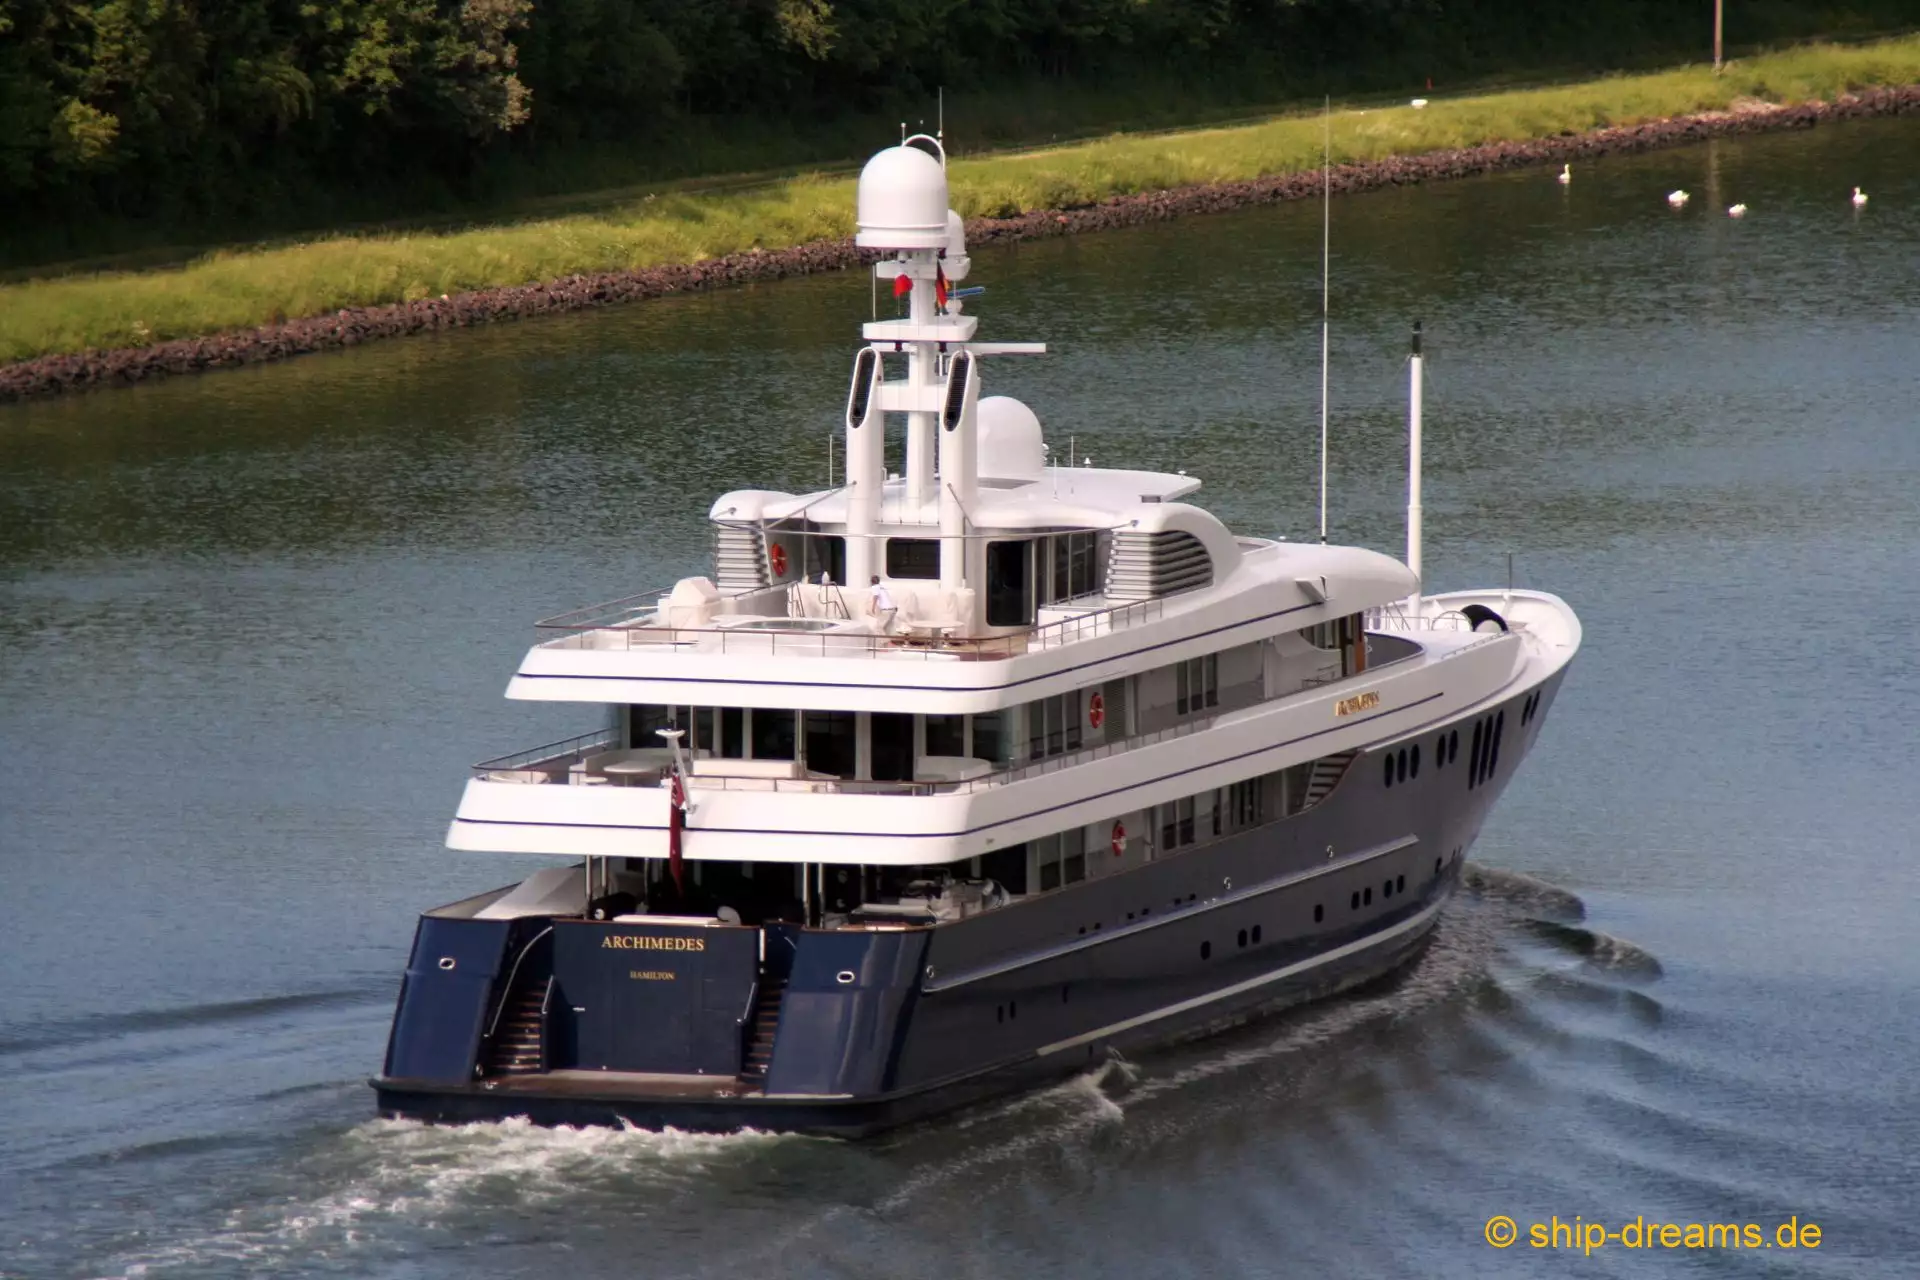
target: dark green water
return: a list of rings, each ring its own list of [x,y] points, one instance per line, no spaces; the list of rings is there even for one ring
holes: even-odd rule
[[[705,561],[707,501],[725,488],[819,486],[868,289],[860,277],[825,278],[390,345],[274,367],[0,410],[0,1274],[23,1277],[832,1275],[1905,1276],[1913,1273],[1920,956],[1914,932],[1920,580],[1920,121],[1867,124],[1579,166],[1565,190],[1542,171],[1359,197],[1335,205],[1333,537],[1400,548],[1405,329],[1428,327],[1427,564],[1435,588],[1517,581],[1561,592],[1582,611],[1588,640],[1542,742],[1475,851],[1484,873],[1417,968],[1384,989],[872,1144],[397,1125],[367,1119],[393,994],[417,910],[508,879],[525,864],[439,848],[468,761],[573,732],[592,716],[499,697],[537,615],[666,583]],[[976,255],[985,337],[1053,343],[1046,359],[995,362],[989,381],[1037,406],[1053,440],[1103,464],[1184,468],[1208,480],[1202,498],[1246,533],[1312,536],[1316,498],[1319,210],[1294,206]],[[1820,1224],[1818,1249],[1537,1251],[1524,1232],[1546,1218]],[[1522,1243],[1497,1252],[1481,1236],[1494,1213],[1519,1220]]]

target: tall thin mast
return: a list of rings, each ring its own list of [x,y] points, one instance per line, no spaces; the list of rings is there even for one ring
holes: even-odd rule
[[[1415,591],[1408,601],[1408,616],[1417,618],[1424,587],[1422,563],[1422,455],[1423,372],[1422,329],[1420,322],[1416,321],[1413,328],[1410,362],[1409,449],[1409,478],[1407,518],[1407,564],[1416,579]]]
[[[1324,112],[1323,171],[1323,302],[1320,438],[1320,481],[1319,534],[1322,544],[1327,542],[1328,433],[1329,300],[1330,296],[1330,98],[1328,94]]]

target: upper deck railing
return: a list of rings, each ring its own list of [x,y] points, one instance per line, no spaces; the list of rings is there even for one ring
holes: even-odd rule
[[[1044,776],[1152,745],[1183,738],[1216,727],[1225,717],[1346,680],[1363,676],[1301,676],[1293,686],[1267,696],[1235,697],[1232,690],[1222,690],[1225,705],[1215,713],[1156,730],[1047,757],[1003,766],[970,779],[866,780],[824,776],[789,778],[697,773],[687,781],[693,789],[849,794],[926,795],[972,793]],[[665,767],[607,776],[585,768],[588,756],[613,744],[610,731],[602,730],[473,765],[474,778],[487,781],[570,782],[652,787],[662,785]],[[1379,660],[1369,663],[1367,676],[1416,658],[1425,651],[1416,641],[1378,635],[1375,642],[1392,640]]]
[[[895,631],[867,630],[862,620],[740,614],[730,625],[674,626],[665,621],[668,592],[653,591],[539,620],[535,625],[536,643],[550,647],[624,651],[640,648],[667,648],[690,652],[789,657],[884,657],[953,660],[1000,659],[1060,646],[1142,624],[1163,616],[1165,599],[1159,597],[1089,609],[1055,621],[988,636],[959,636],[953,625],[898,618]],[[723,598],[737,599],[771,590],[763,588]],[[1073,601],[1061,601],[1043,608],[1072,608]]]

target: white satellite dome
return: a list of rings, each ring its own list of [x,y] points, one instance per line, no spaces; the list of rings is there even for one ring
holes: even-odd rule
[[[1004,479],[1038,479],[1045,474],[1046,455],[1041,424],[1035,413],[1021,401],[1008,396],[991,396],[979,400],[977,407],[977,472],[981,477]]]
[[[950,281],[958,281],[965,278],[970,268],[970,260],[967,254],[963,218],[955,211],[950,209],[947,214],[947,225],[945,249],[945,274]]]
[[[948,185],[942,161],[918,146],[903,145],[879,151],[865,166],[858,181],[856,246],[887,249],[939,249],[947,246],[949,229]]]

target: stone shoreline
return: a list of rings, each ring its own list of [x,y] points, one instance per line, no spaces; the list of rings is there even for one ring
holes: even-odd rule
[[[771,251],[755,250],[699,263],[569,277],[539,284],[489,289],[431,300],[353,309],[248,330],[122,349],[45,356],[0,367],[0,402],[275,360],[416,333],[457,328],[679,293],[850,268],[874,256],[855,249],[850,238]],[[1712,138],[1815,126],[1819,123],[1920,112],[1920,85],[1869,90],[1824,102],[1713,112],[1530,141],[1504,142],[1336,167],[1330,176],[1333,192],[1348,193],[1689,144]],[[1323,179],[1317,171],[1111,198],[1091,206],[967,221],[968,247],[1099,230],[1319,196]]]

